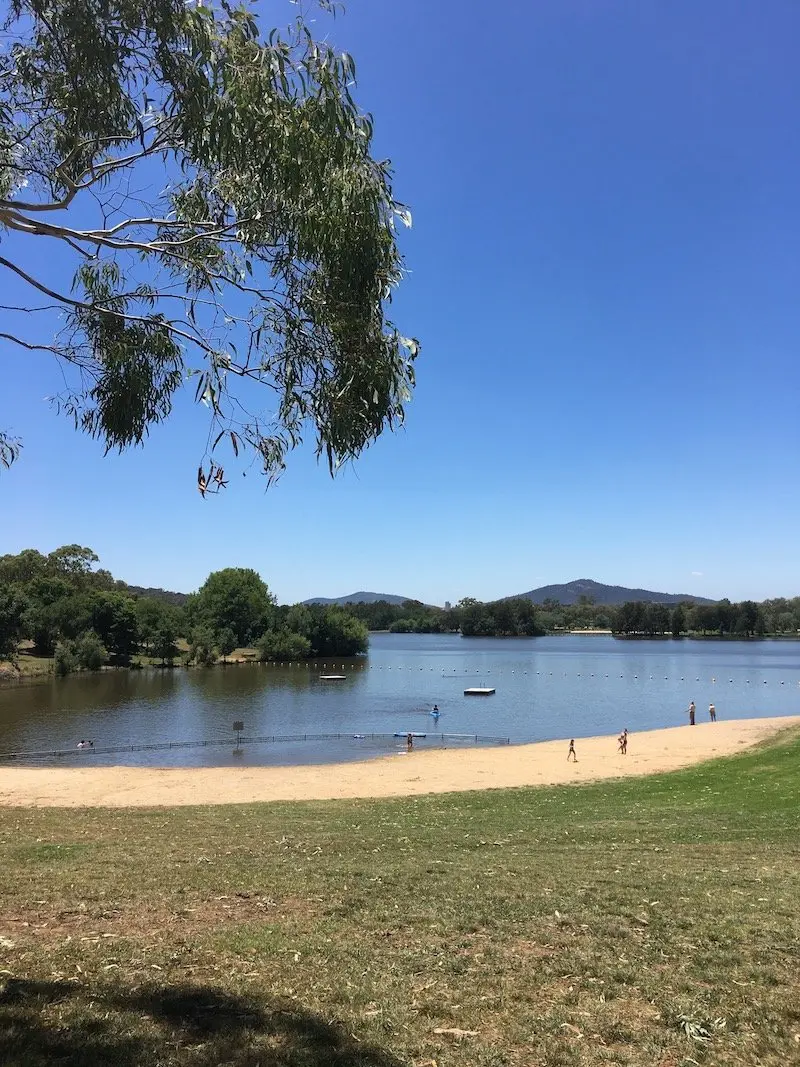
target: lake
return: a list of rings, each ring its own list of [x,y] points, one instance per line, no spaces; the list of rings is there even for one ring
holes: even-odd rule
[[[643,730],[686,723],[689,700],[696,701],[698,722],[706,721],[709,701],[715,702],[719,719],[800,714],[800,642],[630,641],[604,636],[557,636],[534,639],[463,638],[458,635],[373,635],[368,656],[357,660],[288,666],[249,665],[200,670],[112,671],[0,688],[0,753],[66,750],[62,763],[167,766],[312,763],[356,759],[406,748],[404,739],[353,736],[411,731],[429,734],[416,745],[469,743],[452,739],[457,734],[510,738],[511,743]],[[75,750],[82,738],[94,740],[96,748],[200,740],[221,740],[220,746],[110,754]],[[342,734],[340,739],[245,744],[236,752],[231,727],[236,719],[244,722],[246,736]],[[465,697],[462,690],[479,684],[497,687],[493,697]],[[343,681],[321,681],[324,673],[344,674]],[[435,702],[442,712],[438,723],[428,714]]]

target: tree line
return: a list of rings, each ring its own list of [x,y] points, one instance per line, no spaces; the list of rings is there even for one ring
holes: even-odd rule
[[[535,636],[544,634],[547,630],[539,623],[536,605],[525,598],[514,598],[484,603],[468,596],[453,607],[442,608],[425,604],[417,600],[407,600],[399,604],[391,604],[384,600],[368,603],[347,603],[346,608],[371,631],[387,631],[393,633],[436,633],[459,632],[464,636]]]
[[[614,632],[632,636],[670,635],[676,638],[684,635],[749,638],[767,636],[796,636],[800,630],[800,597],[770,599],[759,603],[751,600],[732,602],[727,599],[711,604],[678,603],[671,609],[664,605],[629,601],[616,609],[612,628]]]
[[[227,658],[237,648],[253,648],[261,661],[286,661],[312,657],[351,656],[366,652],[368,640],[367,627],[347,610],[333,606],[281,606],[256,571],[246,568],[228,568],[211,573],[197,593],[182,597],[159,589],[141,591],[115,579],[109,571],[96,566],[100,560],[90,548],[68,544],[46,555],[34,549],[0,557],[0,659],[17,664],[23,648],[41,657],[53,657],[56,673],[65,674],[77,669],[96,670],[109,663],[120,666],[137,666],[145,659],[167,667],[180,658],[185,664],[208,665]]]
[[[800,598],[701,604],[685,602],[674,605],[634,601],[615,606],[596,604],[586,596],[571,606],[549,600],[538,606],[523,597],[485,603],[469,597],[443,609],[411,599],[397,605],[382,601],[345,605],[280,605],[256,571],[246,568],[228,568],[213,572],[196,594],[184,595],[163,590],[128,586],[99,565],[98,556],[88,547],[67,544],[46,555],[34,549],[0,557],[0,660],[17,663],[22,649],[42,657],[53,657],[58,674],[78,669],[98,669],[104,665],[135,666],[147,661],[169,667],[179,659],[186,664],[209,665],[228,658],[236,648],[248,648],[263,662],[359,655],[367,650],[369,629],[399,633],[460,633],[464,636],[530,637],[573,629],[604,629],[625,637],[685,636],[750,638],[768,635],[796,635],[800,629]]]
[[[758,603],[750,600],[734,603],[726,599],[712,604],[698,604],[688,601],[673,605],[636,601],[615,605],[599,605],[590,597],[581,597],[577,603],[568,606],[548,598],[539,606],[524,598],[513,598],[486,603],[467,597],[451,607],[439,608],[413,599],[394,605],[384,600],[368,603],[348,603],[346,608],[371,630],[399,633],[428,633],[459,632],[466,636],[533,636],[579,629],[608,631],[625,636],[692,636],[743,637],[796,635],[800,629],[800,598],[775,598]]]

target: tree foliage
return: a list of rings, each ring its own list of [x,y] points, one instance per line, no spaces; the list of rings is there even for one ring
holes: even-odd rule
[[[0,660],[15,661],[24,630],[23,618],[26,608],[26,603],[24,599],[16,590],[0,588]]]
[[[76,660],[79,667],[86,670],[98,670],[108,662],[108,654],[99,635],[92,631],[86,631],[75,641],[73,646]]]
[[[217,635],[217,645],[224,662],[226,662],[228,657],[234,650],[237,646],[237,640],[234,631],[229,627],[224,627]]]
[[[338,606],[323,607],[310,610],[311,620],[305,635],[310,643],[312,654],[322,657],[335,655],[354,656],[366,652],[368,645],[368,632],[365,626],[350,613]]]
[[[215,633],[209,626],[199,626],[191,631],[189,642],[189,660],[200,666],[210,666],[216,662],[218,652]]]
[[[70,544],[45,555],[33,549],[0,557],[0,659],[14,660],[22,641],[34,641],[37,653],[54,656],[56,673],[66,674],[75,669],[96,669],[110,660],[115,666],[126,665],[137,652],[170,666],[178,654],[178,637],[188,637],[187,661],[200,666],[213,666],[221,654],[224,661],[237,646],[257,645],[262,659],[283,661],[318,656],[353,656],[367,650],[368,636],[365,625],[342,607],[279,606],[260,576],[250,568],[226,568],[211,573],[199,592],[186,597],[185,609],[174,606],[174,596],[155,588],[153,597],[131,595],[130,588],[96,565],[99,561],[92,549]]]
[[[276,601],[266,585],[255,570],[248,568],[227,568],[211,573],[189,605],[190,616],[197,625],[205,627],[213,634],[217,635],[229,629],[234,635],[236,644],[246,646],[268,627],[271,609]]]
[[[401,420],[413,386],[417,342],[403,338],[386,316],[386,303],[404,272],[394,230],[398,220],[410,226],[410,214],[393,196],[390,166],[372,157],[372,118],[358,109],[351,92],[356,70],[351,57],[314,38],[301,14],[285,31],[260,29],[255,3],[179,0],[10,0],[0,60],[0,231],[4,236],[0,274],[19,302],[5,302],[2,339],[27,351],[52,353],[74,377],[56,403],[82,429],[115,450],[142,443],[151,427],[169,417],[178,388],[190,378],[196,400],[207,405],[212,427],[197,479],[202,493],[226,485],[219,447],[251,446],[269,479],[280,473],[288,453],[310,432],[332,472]],[[0,464],[9,465],[19,452],[19,440],[0,433]],[[61,281],[39,267],[51,252],[68,273]],[[63,326],[44,341],[31,311]]]
[[[259,639],[256,646],[259,653],[259,657],[262,662],[292,662],[307,658],[312,654],[311,641],[302,634],[284,627],[278,630],[268,629]]]

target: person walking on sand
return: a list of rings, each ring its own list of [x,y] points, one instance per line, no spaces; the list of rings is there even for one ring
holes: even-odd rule
[[[619,752],[624,755],[627,753],[628,731],[626,727],[618,739],[619,747]]]
[[[709,714],[711,723],[716,721],[716,709],[714,704],[710,702],[709,707]]]
[[[569,762],[571,756],[574,762],[577,762],[577,758],[575,748],[575,743],[574,739],[570,739],[567,761]]]
[[[694,701],[692,700],[690,703],[688,711],[689,713],[689,724],[694,727],[695,724],[695,716],[696,710]]]

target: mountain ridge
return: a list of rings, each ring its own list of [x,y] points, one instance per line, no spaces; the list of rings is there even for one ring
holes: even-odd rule
[[[565,605],[577,604],[581,596],[591,597],[596,604],[612,606],[621,604],[628,601],[640,601],[664,604],[676,604],[684,601],[700,604],[711,604],[716,602],[708,598],[686,593],[667,593],[638,588],[609,585],[590,579],[582,578],[566,583],[543,586],[505,599],[529,599],[536,604],[542,604],[547,598]]]
[[[308,605],[312,604],[344,606],[349,603],[374,603],[382,600],[393,605],[398,605],[415,598],[406,597],[394,594],[386,594],[363,591],[359,591],[348,595],[330,598],[322,597],[315,597],[304,600],[302,604]]]
[[[549,585],[498,599],[528,599],[539,606],[548,598],[567,606],[577,603],[581,596],[591,597],[596,604],[612,606],[621,604],[627,601],[640,601],[673,605],[682,602],[702,604],[713,604],[714,600],[687,593],[667,593],[644,589],[604,584],[592,579],[582,578],[565,583]],[[348,595],[330,598],[316,597],[303,600],[302,604],[344,605],[351,603],[374,603],[382,600],[394,606],[416,598],[366,591],[359,591]]]

